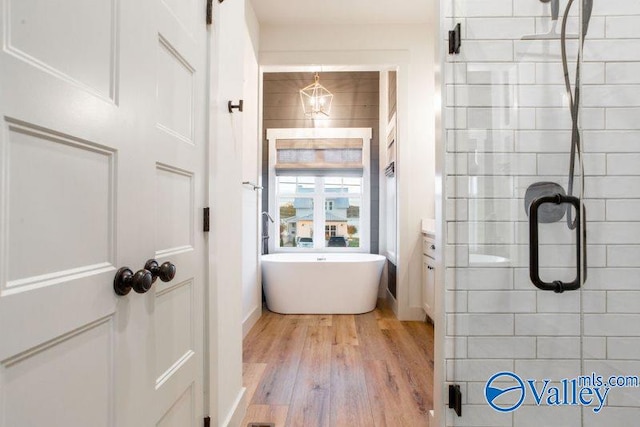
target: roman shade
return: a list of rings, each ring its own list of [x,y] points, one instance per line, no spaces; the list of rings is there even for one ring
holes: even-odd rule
[[[362,176],[364,167],[363,162],[363,140],[359,138],[333,138],[329,139],[296,139],[276,140],[276,156],[275,171],[276,175],[337,176]]]

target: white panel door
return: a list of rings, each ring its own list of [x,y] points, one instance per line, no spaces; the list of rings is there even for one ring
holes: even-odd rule
[[[206,49],[205,0],[152,0],[158,17],[146,50],[152,52],[155,59],[143,73],[150,77],[154,107],[151,125],[153,132],[148,153],[152,160],[152,177],[154,182],[150,189],[154,199],[148,218],[154,218],[152,248],[156,260],[160,263],[167,261],[174,262],[177,268],[176,278],[168,283],[157,282],[155,293],[147,296],[148,307],[155,307],[151,333],[155,335],[148,349],[153,357],[154,372],[150,372],[156,405],[152,426],[198,426],[202,424],[203,404],[203,299],[205,253],[201,211],[204,206],[205,180],[207,97],[206,78],[207,70]]]
[[[204,276],[204,242],[197,223],[204,193],[206,33],[203,1],[60,0],[52,3],[33,0],[3,0],[0,9],[0,184],[0,344],[0,427],[63,426],[195,426],[202,416],[202,291]],[[178,275],[168,283],[157,281],[150,292],[117,297],[112,289],[115,271],[124,265],[138,271],[151,258],[175,263]]]

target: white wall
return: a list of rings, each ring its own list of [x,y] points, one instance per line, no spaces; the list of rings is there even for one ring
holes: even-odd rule
[[[398,314],[401,319],[422,319],[425,315],[420,307],[421,259],[420,225],[422,217],[434,217],[433,196],[435,163],[434,158],[433,94],[434,90],[433,73],[433,63],[434,35],[429,25],[407,25],[297,25],[278,26],[262,25],[260,35],[260,62],[262,66],[335,66],[356,67],[360,69],[381,70],[398,65],[398,108],[398,144],[399,216],[398,287],[399,295]],[[387,135],[380,135],[383,142]]]
[[[247,2],[245,11],[246,19],[246,25],[244,49],[244,110],[242,114],[243,122],[242,180],[259,184],[260,146],[258,109],[259,95],[259,72],[258,61],[259,39],[259,24],[251,3]],[[245,336],[260,317],[262,305],[261,294],[261,286],[258,262],[261,248],[259,244],[260,222],[259,210],[261,193],[248,186],[243,186],[242,224],[242,300],[243,336]]]

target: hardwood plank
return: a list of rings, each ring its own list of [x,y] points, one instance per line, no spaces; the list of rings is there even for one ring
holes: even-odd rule
[[[300,353],[306,337],[306,329],[308,325],[305,321],[294,318],[289,319],[288,316],[272,313],[279,318],[279,322],[275,324],[278,329],[278,333],[273,339],[272,344],[265,353],[264,357],[267,363],[284,360],[286,358],[291,356],[291,349]]]
[[[267,364],[263,363],[243,363],[243,386],[247,388],[246,395],[246,401],[249,402],[251,401],[260,382],[264,374]]]
[[[393,355],[387,345],[378,324],[376,317],[380,312],[376,311],[356,316],[355,321],[357,334],[362,356],[365,360],[384,360],[394,356]]]
[[[428,362],[433,370],[434,346],[434,329],[433,324],[422,322],[402,322],[402,325],[412,338]]]
[[[305,427],[309,425],[333,427],[350,426],[425,426],[428,409],[432,409],[433,367],[433,325],[420,322],[399,322],[388,308],[381,306],[372,312],[356,316],[320,315],[282,315],[266,312],[245,339],[245,357],[264,360],[259,362],[246,363],[243,378],[250,406],[243,427],[249,422],[276,422],[277,426]],[[254,391],[250,388],[257,383]]]
[[[398,329],[403,328],[402,323],[399,321],[395,319],[383,318],[381,318],[377,320],[378,327],[382,330]]]
[[[342,344],[349,345],[359,345],[359,343],[356,328],[355,319],[353,315],[334,315],[333,340],[333,344],[338,345]]]
[[[244,427],[252,422],[257,423],[274,423],[276,427],[284,427],[286,421],[288,410],[288,406],[284,405],[249,405],[247,408],[247,412],[241,426]]]
[[[332,331],[330,327],[320,326],[309,327],[299,367],[292,399],[289,409],[286,426],[295,427],[301,426],[308,427],[330,427],[329,418],[331,367],[331,357]]]
[[[427,425],[427,416],[421,413],[415,405],[408,387],[397,365],[389,361],[381,361],[373,360],[364,362],[364,366],[369,398],[375,425],[377,427],[393,427],[398,426],[414,427]]]
[[[243,362],[248,363],[258,363],[267,362],[266,357],[270,352],[282,331],[282,326],[286,320],[283,317],[269,311],[265,311],[262,316],[246,336],[243,342]]]
[[[426,415],[428,410],[432,409],[433,403],[432,389],[433,385],[433,371],[432,366],[414,342],[409,334],[403,329],[395,329],[391,330],[383,330],[382,333],[390,350],[394,355],[403,376],[412,392],[412,397],[420,412]]]
[[[380,319],[382,318],[382,314],[380,308],[382,303],[379,299],[376,307],[372,313],[374,314],[376,320]]]
[[[378,315],[377,319],[379,328],[383,330],[402,328],[402,323],[397,319],[390,306],[386,302],[382,301],[378,303],[377,311]]]
[[[296,318],[285,322],[278,339],[274,341],[270,354],[266,355],[267,365],[263,378],[255,392],[252,404],[282,405],[289,404],[292,395],[302,351],[307,333],[307,326],[303,324]]]
[[[381,319],[389,319],[393,320],[398,321],[390,305],[385,301],[380,301],[380,299],[376,310],[378,311]]]
[[[287,315],[288,318],[294,319],[298,319],[302,325],[304,324],[310,327],[313,326],[323,326],[328,327],[332,326],[332,315],[328,314],[300,314],[296,315]]]
[[[373,425],[373,420],[367,390],[362,358],[358,347],[347,345],[332,345],[331,374],[331,391],[330,395],[331,407],[330,413],[331,427],[349,427],[364,426],[369,427]]]

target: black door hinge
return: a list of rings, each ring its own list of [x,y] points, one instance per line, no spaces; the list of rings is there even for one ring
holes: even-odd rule
[[[213,21],[213,0],[207,0],[206,13],[206,21],[207,25],[211,25]],[[219,3],[221,3],[225,0],[218,0]]]
[[[210,427],[211,418],[209,417],[205,417],[204,420],[204,427]]]
[[[454,28],[454,30],[449,31],[448,35],[449,39],[449,54],[459,54],[461,45],[461,25],[459,22]]]
[[[212,24],[213,10],[213,1],[211,0],[207,0],[206,9],[206,23],[207,25],[211,25]]]
[[[210,209],[211,208],[207,207],[203,209],[203,231],[205,232],[209,232],[210,230]]]
[[[448,407],[453,409],[460,418],[462,411],[461,405],[462,407],[462,394],[459,385],[449,385],[449,398]]]

